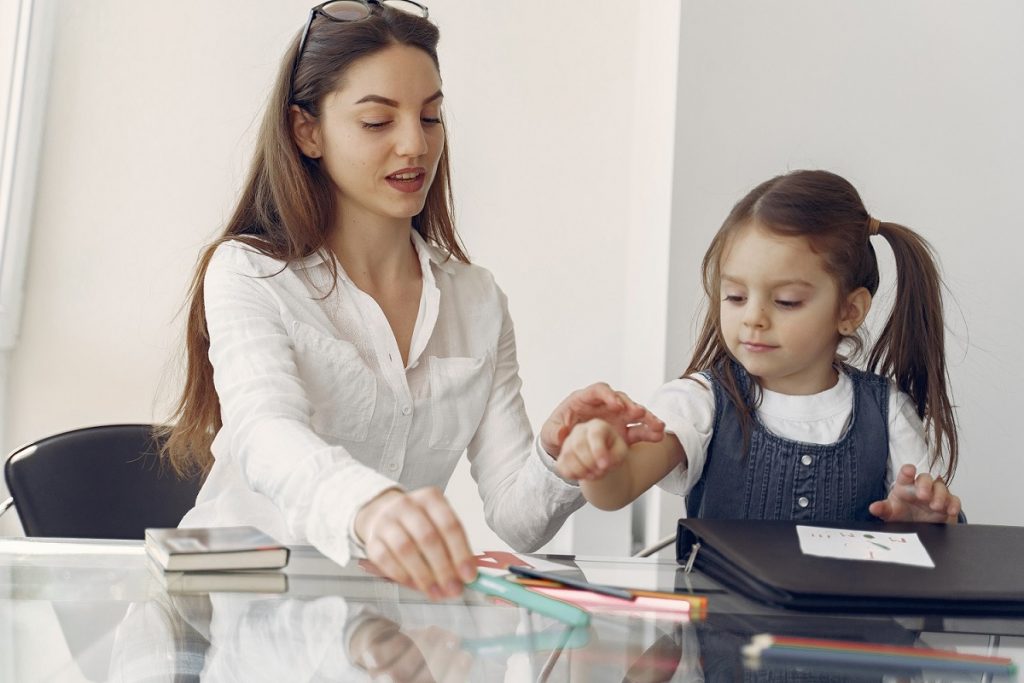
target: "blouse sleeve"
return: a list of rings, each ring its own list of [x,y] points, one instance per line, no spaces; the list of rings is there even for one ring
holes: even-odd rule
[[[214,383],[220,402],[224,434],[230,441],[231,453],[250,489],[269,497],[281,511],[293,536],[304,538],[330,558],[344,565],[358,549],[349,541],[349,527],[360,507],[383,491],[397,486],[395,482],[356,461],[345,448],[327,443],[311,428],[312,407],[298,372],[293,343],[282,318],[282,306],[266,280],[278,270],[257,266],[252,250],[227,243],[218,248],[209,265],[204,282],[204,299],[210,344],[209,357],[214,369]]]
[[[714,426],[715,404],[714,394],[707,379],[701,374],[670,381],[657,390],[650,402],[649,410],[664,422],[666,434],[675,434],[687,457],[676,469],[664,477],[658,485],[666,491],[683,496],[687,495],[701,476]]]
[[[202,679],[213,681],[297,681],[328,680],[341,681],[368,680],[368,675],[349,660],[344,641],[346,626],[352,608],[345,598],[337,595],[269,600],[262,596],[223,593],[210,596],[213,608],[210,627],[211,637]]]
[[[552,538],[570,514],[581,507],[584,502],[579,486],[561,479],[542,459],[548,457],[533,448],[533,436],[522,398],[514,330],[504,294],[498,290],[503,316],[496,353],[493,384],[481,422],[468,447],[467,453],[471,464],[471,475],[477,483],[488,525],[517,552],[532,552]]]
[[[932,452],[928,444],[926,430],[909,396],[899,390],[894,383],[890,382],[888,419],[889,437],[889,458],[886,482],[886,490],[891,486],[896,472],[905,464],[914,465],[918,473],[926,472],[938,477],[943,471],[942,458],[937,458],[935,464],[930,463]]]

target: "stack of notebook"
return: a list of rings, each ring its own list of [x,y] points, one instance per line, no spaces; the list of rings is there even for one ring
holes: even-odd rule
[[[279,570],[288,564],[289,549],[258,529],[250,526],[214,528],[151,528],[146,531],[145,545],[155,575],[170,592],[216,592],[223,591],[282,592],[287,590],[287,577]]]

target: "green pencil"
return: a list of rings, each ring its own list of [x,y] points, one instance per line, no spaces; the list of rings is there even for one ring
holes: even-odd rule
[[[590,613],[571,604],[540,594],[514,582],[498,577],[479,573],[476,579],[466,585],[466,587],[508,601],[575,627],[584,627],[590,624]]]

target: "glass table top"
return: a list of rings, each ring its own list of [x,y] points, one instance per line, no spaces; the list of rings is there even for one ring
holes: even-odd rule
[[[147,558],[141,543],[0,539],[0,681],[504,681],[971,681],[1020,679],[961,672],[903,671],[807,663],[758,665],[743,660],[742,649],[758,633],[837,639],[1005,656],[1024,662],[1024,619],[978,619],[959,617],[814,614],[768,608],[730,593],[698,573],[685,574],[673,560],[534,555],[564,568],[565,575],[596,583],[701,594],[708,598],[707,616],[692,620],[684,614],[594,614],[589,628],[571,629],[553,619],[466,590],[462,598],[433,603],[420,594],[373,576],[356,563],[341,568],[307,547],[295,547],[284,574],[209,583],[181,577],[166,580]]]

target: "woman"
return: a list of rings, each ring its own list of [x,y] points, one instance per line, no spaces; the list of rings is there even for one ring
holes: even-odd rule
[[[532,551],[547,541],[582,502],[578,488],[553,472],[564,435],[579,421],[599,417],[617,426],[628,441],[660,439],[664,425],[644,409],[602,383],[570,395],[544,424],[535,449],[520,393],[514,334],[504,296],[487,271],[470,264],[453,227],[436,29],[418,3],[343,0],[313,7],[306,28],[285,56],[262,124],[255,157],[243,194],[222,236],[203,252],[192,284],[187,336],[187,377],[167,445],[167,456],[178,471],[198,468],[210,472],[194,508],[181,523],[188,526],[256,525],[286,543],[311,543],[340,564],[362,551],[388,576],[438,598],[457,595],[477,571],[460,522],[441,493],[463,451],[467,451],[490,526],[517,551]]]

